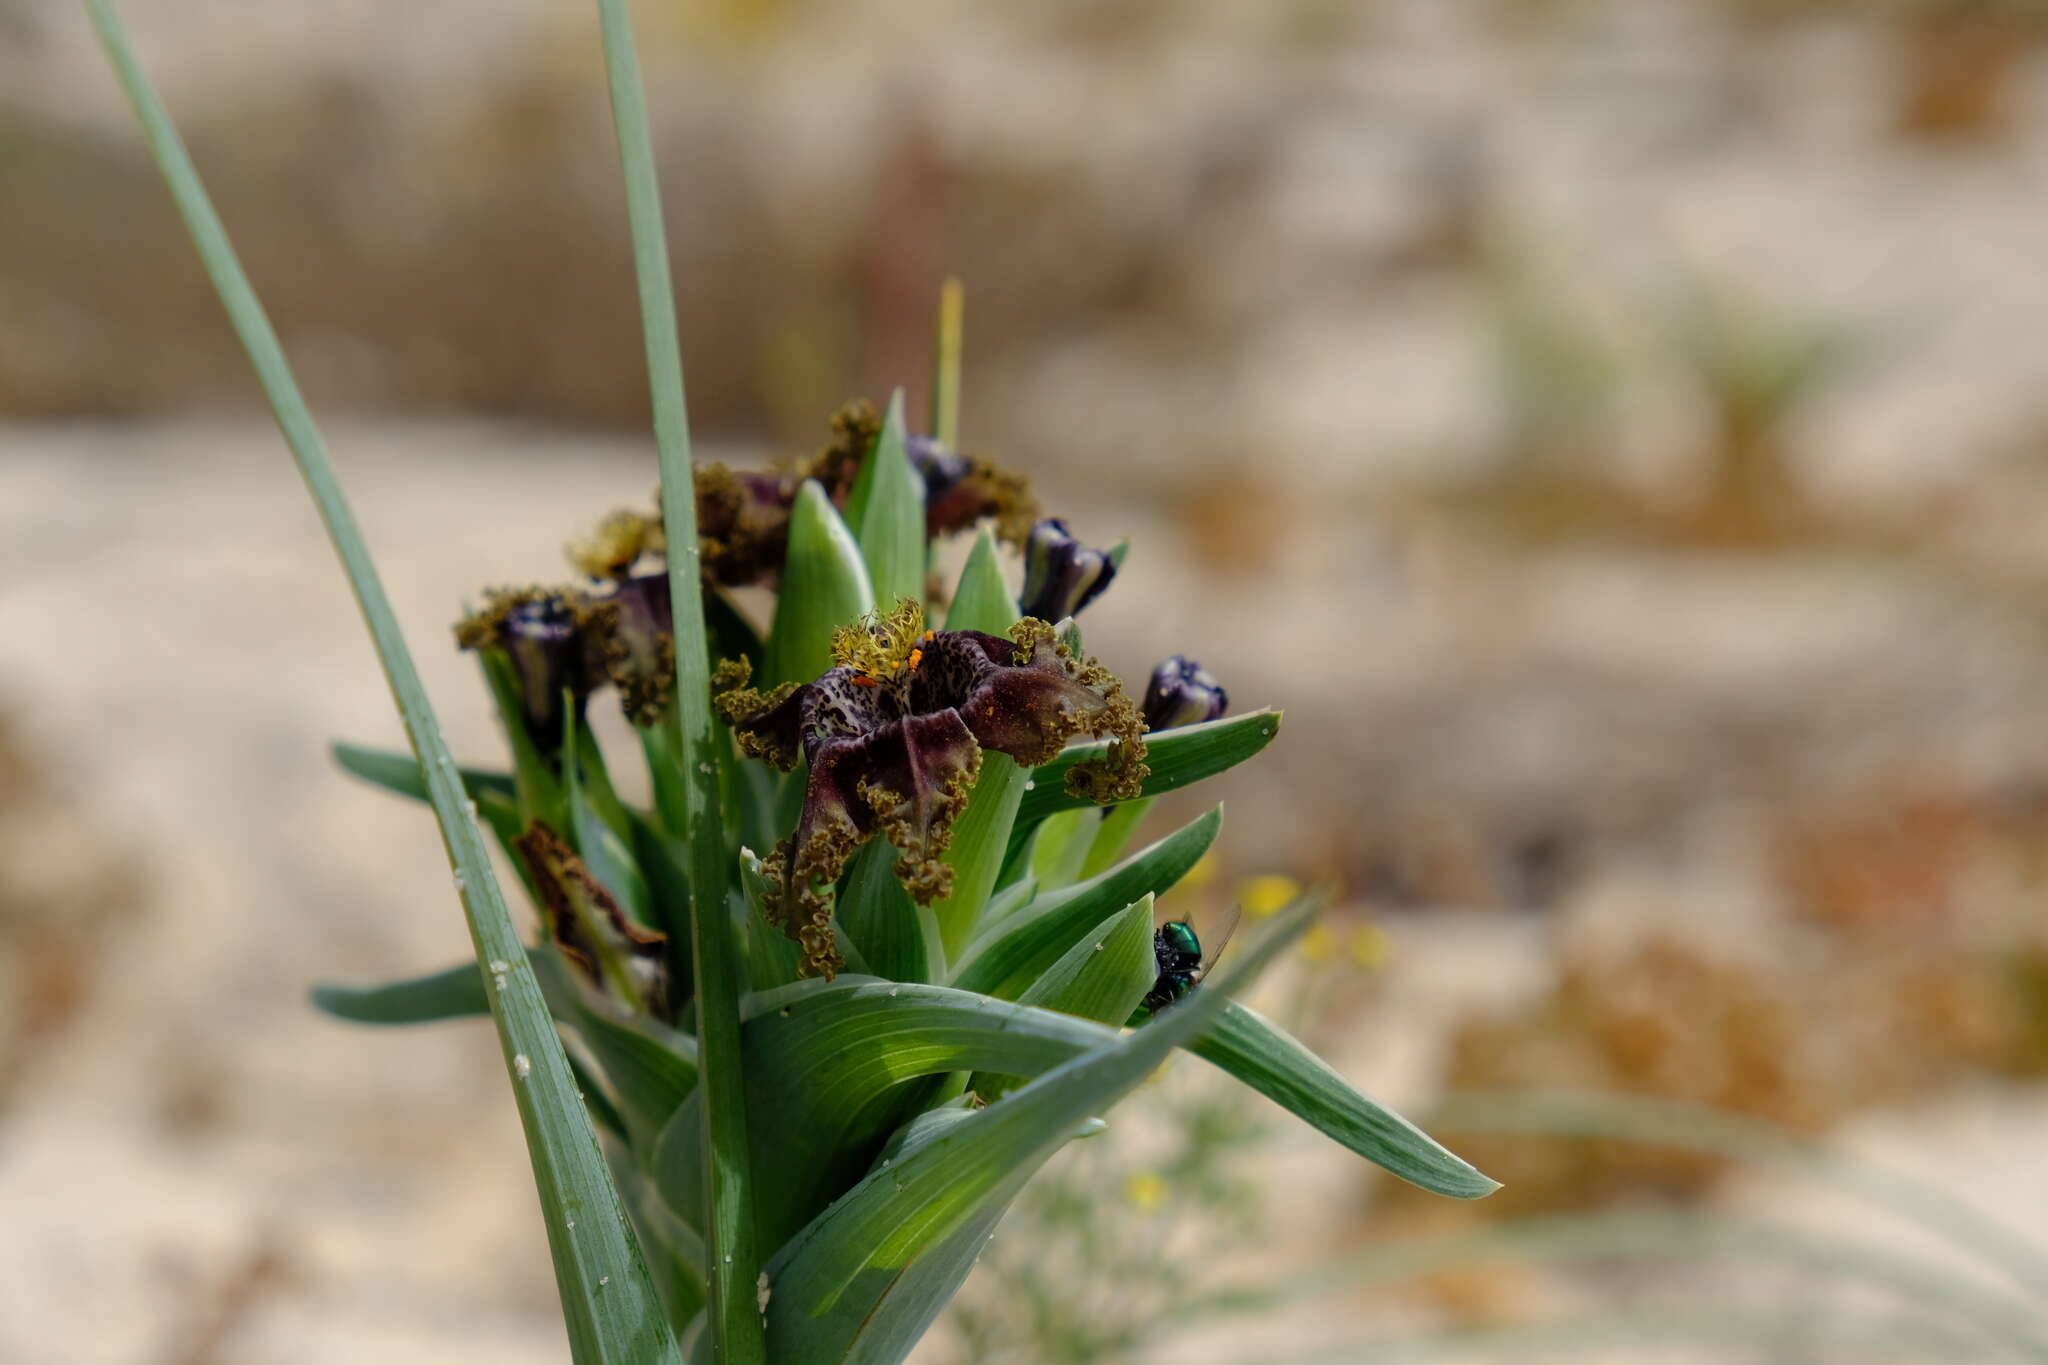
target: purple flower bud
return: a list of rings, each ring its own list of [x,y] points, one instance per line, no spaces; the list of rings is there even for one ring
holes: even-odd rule
[[[511,661],[529,734],[544,753],[553,753],[562,743],[564,732],[563,692],[571,692],[579,711],[594,682],[575,610],[562,596],[548,595],[516,601],[505,609],[497,627],[497,639]]]
[[[1053,623],[1079,613],[1114,580],[1115,566],[1105,552],[1085,547],[1071,536],[1063,522],[1053,517],[1037,522],[1025,544],[1025,579],[1021,606],[1024,615]]]
[[[1174,655],[1160,663],[1152,673],[1141,708],[1148,731],[1156,731],[1218,719],[1228,708],[1227,693],[1215,677],[1199,664],[1181,655]]]

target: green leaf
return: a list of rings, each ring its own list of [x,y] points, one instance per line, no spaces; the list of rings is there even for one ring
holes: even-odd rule
[[[257,373],[348,576],[390,684],[447,846],[479,962],[510,961],[506,989],[488,996],[531,1156],[573,1355],[578,1362],[678,1362],[681,1358],[624,1214],[563,1049],[504,902],[463,788],[391,606],[286,359],[164,107],[142,70],[111,0],[88,0],[88,11],[206,268]]]
[[[797,1234],[769,1262],[768,1332],[776,1358],[817,1362],[900,1360],[926,1328],[940,1305],[914,1272],[925,1255],[946,1255],[941,1282],[955,1271],[963,1249],[952,1237],[1002,1203],[1089,1117],[1100,1112],[1143,1081],[1168,1053],[1204,1027],[1234,991],[1308,925],[1307,913],[1289,914],[1224,982],[1195,992],[1145,1026],[1056,1067],[1002,1101],[951,1123],[921,1147],[873,1171]],[[896,1304],[906,1284],[919,1291],[902,1308]]]
[[[967,806],[957,823],[944,860],[955,872],[952,893],[932,906],[947,957],[956,955],[973,932],[1001,871],[1016,815],[1030,774],[1005,754],[984,751],[981,769]],[[964,566],[944,625],[947,630],[970,629],[1005,635],[1020,617],[1014,600],[1004,582],[993,533],[984,525]]]
[[[690,1004],[694,991],[693,934],[685,849],[681,842],[643,813],[629,812],[635,859],[647,882],[651,923],[668,935],[668,962],[671,974],[670,990],[679,1010]]]
[[[1262,710],[1146,735],[1151,774],[1144,783],[1143,796],[1155,796],[1223,772],[1259,752],[1273,739],[1281,726],[1282,712]],[[1065,775],[1077,763],[1104,755],[1107,740],[1067,747],[1054,761],[1034,770],[1031,789],[1026,792],[1016,821],[1019,836],[1056,811],[1085,808],[1092,803],[1065,792]]]
[[[981,1070],[1032,1076],[1113,1039],[1115,1033],[1079,1019],[941,987],[862,980],[843,973],[833,984],[811,981],[749,999],[746,1039],[751,1117],[762,1142],[763,1161],[782,1175],[757,1187],[756,1207],[765,1246],[785,1238],[858,1179],[890,1132],[901,1122],[906,1083],[945,1073]]]
[[[1484,1196],[1500,1186],[1401,1117],[1371,1100],[1295,1039],[1250,1008],[1232,1002],[1189,1049],[1355,1152],[1408,1182],[1439,1194],[1468,1199]]]
[[[697,1074],[695,1041],[651,1019],[619,1014],[584,990],[557,953],[534,954],[533,963],[556,1016],[574,1031],[602,1072],[617,1103],[633,1146],[642,1149],[650,1145],[695,1086]]]
[[[1019,997],[1019,1003],[1041,1007],[1116,1026],[1131,1016],[1159,975],[1154,947],[1154,897],[1148,894],[1074,945]]]
[[[1040,887],[1047,891],[1060,889],[1082,879],[1084,867],[1104,818],[1104,810],[1089,806],[1082,808],[1057,812],[1039,824],[1029,866]]]
[[[894,852],[885,840],[870,841],[855,857],[838,893],[834,918],[859,950],[870,972],[894,981],[924,982],[934,979],[934,955],[940,955],[936,924],[929,909],[917,906],[893,873]]]
[[[715,1354],[722,1365],[763,1365],[765,1350],[755,1297],[759,1250],[747,1212],[751,1198],[750,1153],[740,1066],[739,967],[727,905],[733,886],[732,852],[725,835],[709,688],[710,676],[695,497],[681,359],[654,154],[627,0],[597,0],[606,68],[626,193],[659,463],[676,659],[677,690],[664,727],[671,741],[649,757],[673,759],[675,782],[662,809],[668,832],[682,838],[689,852],[690,923],[706,1158],[701,1168],[710,1212],[706,1257],[710,1278],[706,1310]]]
[[[345,1021],[376,1025],[411,1025],[456,1018],[483,1016],[490,1012],[483,965],[468,960],[439,972],[363,988],[324,983],[312,987],[310,1000],[320,1010]]]
[[[1093,831],[1093,836],[1078,874],[1083,878],[1092,877],[1112,866],[1122,857],[1137,827],[1152,808],[1153,798],[1141,797],[1135,800],[1121,803],[1104,810]]]
[[[609,891],[629,918],[640,924],[659,927],[651,903],[651,893],[633,854],[592,802],[580,774],[583,766],[576,727],[571,726],[564,751],[565,798],[577,852],[593,876]]]
[[[1154,944],[1154,898],[1147,895],[1076,944],[1021,995],[1018,1002],[1110,1025],[1118,1025],[1132,1016],[1157,979],[1158,970]],[[992,1101],[1024,1082],[1019,1077],[980,1073],[971,1078],[967,1088]]]
[[[763,686],[814,680],[832,666],[830,643],[832,632],[874,609],[877,601],[858,544],[816,480],[807,480],[797,495],[791,515],[784,577],[767,646],[767,676]]]
[[[1014,998],[1106,919],[1147,895],[1164,894],[1187,873],[1213,843],[1221,823],[1223,809],[1219,806],[1093,879],[1048,894],[991,924],[967,949],[955,971],[953,984],[961,989]]]
[[[332,755],[343,770],[386,790],[424,803],[428,801],[427,788],[418,762],[412,754],[337,741],[330,746]],[[466,767],[458,768],[458,775],[468,796],[478,800],[493,796],[509,802],[515,799],[514,781],[510,773]]]
[[[539,903],[529,872],[513,844],[524,829],[515,804],[513,779],[507,773],[465,768],[458,770],[463,787],[497,837],[509,864],[514,868],[532,902]],[[425,803],[428,799],[418,762],[411,755],[336,741],[330,748],[341,768],[384,789]]]
[[[877,607],[889,611],[901,599],[923,602],[926,554],[924,485],[907,458],[903,391],[899,387],[892,396],[876,444],[865,459],[849,496],[845,519],[856,535]]]
[[[769,921],[763,911],[769,894],[758,858],[749,853],[742,856],[741,876],[743,903],[737,911],[743,918],[741,941],[744,946],[749,990],[756,992],[765,991],[794,982],[800,977],[800,946]]]
[[[944,627],[948,630],[973,629],[1004,636],[1019,618],[1018,607],[1004,580],[997,545],[990,527],[983,525],[957,582]]]

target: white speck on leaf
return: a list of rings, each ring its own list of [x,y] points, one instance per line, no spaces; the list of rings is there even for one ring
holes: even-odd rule
[[[523,1054],[517,1054],[514,1059],[514,1067],[517,1077],[522,1080],[528,1078],[531,1072],[532,1064],[529,1058]]]
[[[757,1311],[764,1313],[770,1301],[772,1291],[768,1273],[763,1269],[757,1280]]]

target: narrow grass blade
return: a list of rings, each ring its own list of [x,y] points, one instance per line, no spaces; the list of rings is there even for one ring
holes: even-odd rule
[[[682,366],[649,122],[626,0],[598,0],[607,75],[626,191],[658,452],[676,654],[677,690],[668,720],[681,781],[684,824],[670,831],[685,838],[690,854],[691,924],[710,1222],[707,1253],[710,1275],[707,1311],[716,1358],[726,1365],[759,1365],[765,1358],[760,1315],[755,1301],[758,1255],[750,1213],[750,1162],[741,1074],[738,963],[727,907],[734,871],[723,828],[709,692],[710,676]]]
[[[1006,755],[984,751],[981,771],[944,859],[955,871],[952,893],[932,906],[947,957],[957,955],[977,924],[1004,863],[1014,821],[1031,774]],[[993,533],[984,525],[963,569],[944,625],[949,630],[971,629],[1004,636],[1019,619],[1018,607],[1004,582]]]
[[[878,606],[858,544],[819,483],[808,479],[799,491],[791,513],[783,582],[766,649],[766,685],[812,681],[832,666],[830,641],[833,630],[858,618]]]
[[[907,459],[903,392],[899,387],[891,397],[877,442],[863,463],[849,497],[845,519],[857,537],[877,605],[886,612],[902,598],[923,602],[926,555],[924,484]]]
[[[480,964],[504,964],[505,989],[490,992],[490,1004],[533,1163],[572,1350],[578,1362],[678,1361],[680,1357],[576,1088],[576,1083],[494,876],[472,810],[380,580],[283,353],[167,113],[137,60],[110,0],[88,0],[87,8],[210,277],[250,358],[345,569],[378,652],[439,822]]]
[[[935,367],[930,406],[930,433],[946,448],[957,451],[959,447],[960,394],[964,340],[964,288],[959,278],[949,277],[942,283],[935,342]]]

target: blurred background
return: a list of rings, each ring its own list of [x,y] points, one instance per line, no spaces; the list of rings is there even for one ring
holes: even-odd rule
[[[1136,544],[1088,639],[1127,680],[1182,651],[1288,721],[1270,753],[1218,785],[1230,819],[1192,916],[1327,881],[1340,902],[1267,1001],[1367,1090],[1420,1116],[1509,1188],[1470,1207],[1417,1197],[1184,1061],[1143,1093],[1122,1133],[1063,1155],[1011,1220],[921,1362],[1408,1359],[1974,1359],[2001,1282],[1948,1243],[1982,1216],[2048,1241],[2048,922],[2048,7],[2031,0],[1073,0],[969,8],[896,0],[643,0],[639,6],[699,445],[746,462],[810,450],[842,398],[905,386],[921,412],[939,279],[968,283],[964,445],[1023,471],[1085,540]],[[328,739],[400,742],[381,677],[303,492],[78,10],[60,0],[0,0],[0,1314],[0,1360],[70,1365],[566,1359],[516,1122],[486,1029],[356,1032],[310,1013],[308,984],[427,971],[468,952],[430,820],[335,773]],[[564,577],[562,541],[654,485],[639,329],[594,19],[588,5],[160,0],[128,16],[328,433],[460,757],[497,761],[483,690],[446,628],[482,585]],[[1881,1217],[1837,1189],[1852,1161],[1922,1181],[1919,1220]],[[1792,1163],[1658,1108],[1706,1104],[1819,1144]],[[1501,1090],[1630,1096],[1575,1126]],[[1736,1236],[1762,1215],[1823,1243],[1803,1264],[1796,1235]],[[2043,1254],[2007,1247],[2040,1292]]]

